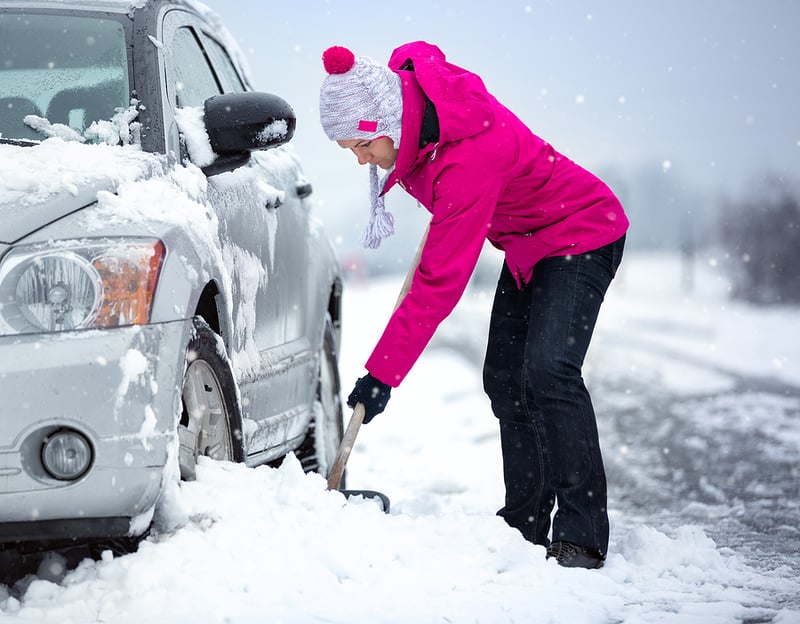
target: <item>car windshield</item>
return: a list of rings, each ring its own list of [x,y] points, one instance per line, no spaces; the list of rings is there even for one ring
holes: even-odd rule
[[[118,107],[129,108],[130,97],[124,28],[120,22],[100,17],[10,13],[0,13],[0,139],[40,140],[58,133],[51,131],[58,124],[68,126],[81,135],[95,121],[112,119]]]

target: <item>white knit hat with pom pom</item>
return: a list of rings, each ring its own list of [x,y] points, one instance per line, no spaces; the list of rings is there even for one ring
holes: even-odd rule
[[[399,149],[402,125],[402,91],[400,77],[386,66],[379,64],[367,57],[356,57],[349,49],[339,46],[333,46],[324,51],[322,58],[327,74],[320,91],[320,121],[327,136],[332,140],[371,140],[385,136],[391,138],[395,148]],[[394,234],[394,218],[385,209],[376,165],[370,164],[371,218],[362,238],[364,247],[377,248],[383,239]]]

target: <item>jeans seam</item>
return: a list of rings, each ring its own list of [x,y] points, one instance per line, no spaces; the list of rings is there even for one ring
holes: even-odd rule
[[[527,379],[527,360],[525,357],[521,371],[522,381],[520,386],[522,392],[521,401],[524,413],[526,416],[536,439],[536,450],[538,462],[538,468],[539,472],[537,486],[534,494],[533,521],[533,542],[537,538],[540,521],[541,505],[545,484],[545,473],[544,464],[545,458],[543,454],[541,439],[535,420],[528,406],[527,393],[528,384]],[[532,300],[529,304],[529,311],[532,304]]]

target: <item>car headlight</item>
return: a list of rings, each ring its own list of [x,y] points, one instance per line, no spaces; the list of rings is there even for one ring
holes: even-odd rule
[[[99,241],[74,241],[16,248],[8,253],[0,266],[0,318],[5,332],[21,333],[50,332],[89,328],[105,328],[148,323],[158,275],[165,251],[162,241],[154,239],[104,239]]]

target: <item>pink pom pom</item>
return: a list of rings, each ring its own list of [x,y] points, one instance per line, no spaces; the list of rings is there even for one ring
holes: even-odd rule
[[[324,51],[322,58],[325,70],[330,74],[341,74],[345,73],[351,69],[355,62],[355,56],[349,49],[339,46],[333,46]]]

